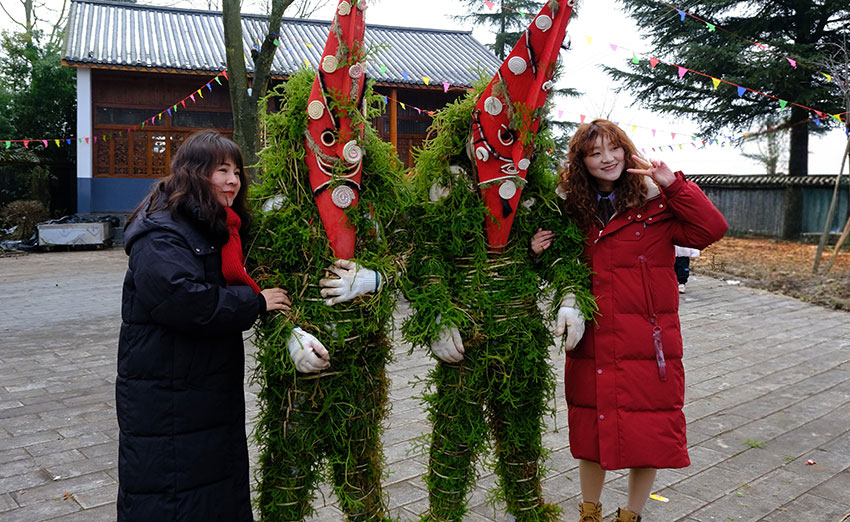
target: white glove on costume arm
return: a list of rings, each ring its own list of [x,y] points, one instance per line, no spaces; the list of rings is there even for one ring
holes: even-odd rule
[[[571,293],[564,296],[558,309],[555,328],[553,332],[553,337],[558,337],[563,336],[566,329],[566,338],[564,341],[564,346],[566,350],[573,350],[581,339],[585,330],[585,319],[582,313],[576,306],[576,302],[575,295]]]
[[[462,339],[457,328],[453,327],[442,328],[440,327],[441,317],[437,316],[437,324],[440,329],[438,336],[432,343],[430,347],[433,353],[444,362],[451,363],[456,363],[461,361],[464,356],[464,348]]]
[[[291,358],[297,371],[303,373],[314,373],[330,367],[329,355],[326,349],[316,337],[295,326],[287,342],[287,347]]]
[[[380,274],[372,270],[364,268],[350,260],[339,259],[326,269],[339,277],[332,279],[321,279],[319,283],[321,287],[321,296],[326,297],[325,304],[330,307],[337,303],[346,302],[366,293],[376,293],[380,290],[382,282]]]

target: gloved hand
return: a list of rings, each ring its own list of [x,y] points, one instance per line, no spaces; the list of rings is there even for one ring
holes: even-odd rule
[[[326,349],[316,337],[296,326],[292,331],[287,343],[288,351],[297,371],[303,373],[314,373],[328,368],[330,365],[329,355]]]
[[[321,287],[321,297],[330,297],[324,301],[327,306],[332,306],[337,303],[348,301],[366,293],[376,292],[380,290],[381,282],[380,275],[372,270],[364,268],[352,261],[343,259],[338,259],[326,269],[339,277],[332,279],[321,279],[319,283]]]
[[[437,338],[430,346],[432,352],[438,357],[445,362],[452,363],[460,362],[464,356],[464,348],[462,339],[458,330],[455,326],[446,328],[441,328]],[[437,321],[438,328],[440,326],[441,318],[439,315]]]
[[[553,337],[559,337],[564,335],[566,329],[566,338],[564,342],[564,346],[566,350],[573,350],[581,339],[585,330],[585,319],[580,311],[576,306],[576,300],[574,294],[568,294],[563,297],[557,315],[555,328],[553,332]]]

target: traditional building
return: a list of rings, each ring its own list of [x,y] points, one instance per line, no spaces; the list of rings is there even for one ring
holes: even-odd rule
[[[62,63],[77,69],[77,210],[81,213],[116,213],[133,209],[148,190],[153,180],[166,174],[171,156],[186,136],[199,129],[214,128],[226,134],[232,132],[231,108],[226,83],[223,25],[221,12],[157,7],[90,0],[73,0]],[[388,112],[375,122],[381,135],[396,146],[402,160],[411,165],[413,148],[423,140],[430,122],[429,113],[462,95],[477,79],[491,77],[502,62],[467,32],[367,25],[364,45],[373,50],[366,74],[375,81],[375,90],[387,98]],[[277,40],[278,47],[271,70],[273,82],[283,81],[289,74],[303,67],[317,68],[331,22],[284,18]],[[243,47],[249,74],[253,70],[252,52],[266,36],[268,23],[265,16],[243,15]]]

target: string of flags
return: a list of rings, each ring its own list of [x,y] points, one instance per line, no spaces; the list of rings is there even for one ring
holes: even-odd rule
[[[827,82],[833,82],[833,76],[805,63],[780,52],[776,51],[767,45],[741,36],[720,26],[667,3],[661,0],[655,0],[659,3],[677,12],[681,21],[684,22],[686,17],[692,18],[705,25],[709,32],[721,31],[729,35],[734,38],[741,40],[782,59],[795,69],[800,66],[810,70],[826,78]]]
[[[679,79],[683,79],[688,72],[711,80],[714,91],[722,84],[726,84],[735,87],[738,97],[742,98],[748,92],[760,95],[776,101],[781,109],[785,109],[789,105],[797,106],[817,115],[813,120],[817,126],[821,126],[821,120],[831,117],[840,123],[845,122],[842,118],[847,112],[832,114],[791,101],[785,100],[771,94],[715,77],[703,72],[657,58],[648,54],[615,44],[609,43],[608,45],[613,52],[624,51],[631,55],[631,63],[638,64],[643,60],[648,59],[650,67],[653,72],[659,63],[675,68]],[[593,36],[584,35],[588,45],[592,45]]]
[[[133,126],[127,128],[127,134],[142,129],[148,124],[154,124],[162,119],[164,114],[170,116],[181,108],[185,110],[187,101],[199,103],[196,97],[204,99],[204,89],[211,93],[213,83],[222,85],[221,78],[228,79],[226,70],[223,70],[203,85],[172,105],[160,111],[156,114]],[[13,143],[21,143],[26,150],[31,146],[42,146],[46,149],[53,144],[58,148],[64,145],[96,143],[99,138],[105,141],[115,137],[116,131],[108,134],[70,138],[11,139],[0,139],[0,143],[4,143],[5,149],[10,149]]]

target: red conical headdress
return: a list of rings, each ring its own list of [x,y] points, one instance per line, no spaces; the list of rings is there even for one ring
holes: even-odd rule
[[[549,0],[517,43],[479,99],[474,112],[470,141],[470,151],[476,169],[482,196],[493,217],[488,217],[486,224],[489,248],[499,253],[506,246],[530,162],[535,134],[540,124],[540,111],[545,103],[548,92],[553,86],[552,77],[575,0]]]
[[[366,0],[341,0],[338,5],[308,102],[308,122],[305,143],[310,183],[327,237],[335,256],[344,259],[353,258],[356,235],[343,210],[358,204],[361,183],[363,152],[357,141],[363,136],[363,127],[352,127],[351,118],[338,106],[361,107],[365,81],[364,53],[362,44],[365,27],[363,12],[366,8]]]

